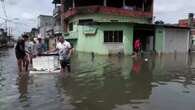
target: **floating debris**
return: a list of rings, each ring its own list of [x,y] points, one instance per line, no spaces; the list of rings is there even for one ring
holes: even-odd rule
[[[99,100],[96,102],[101,103],[105,102],[103,101],[105,100]]]
[[[83,102],[82,100],[78,100],[74,102],[77,104],[79,104]]]

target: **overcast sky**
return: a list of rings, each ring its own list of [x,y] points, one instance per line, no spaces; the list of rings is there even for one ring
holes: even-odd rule
[[[7,13],[9,19],[14,20],[15,23],[9,23],[9,26],[11,26],[14,34],[17,35],[18,35],[25,31],[30,31],[32,27],[36,27],[37,25],[37,16],[41,14],[52,15],[53,5],[51,2],[53,1],[51,0],[5,0],[5,2]],[[162,20],[166,22],[167,23],[175,23],[181,18],[187,18],[189,12],[195,13],[195,9],[194,4],[195,4],[195,0],[154,0],[155,4],[154,9],[155,16],[155,20]],[[5,17],[3,13],[2,7],[2,3],[0,3],[0,17]],[[1,27],[2,20],[0,20],[0,25]]]

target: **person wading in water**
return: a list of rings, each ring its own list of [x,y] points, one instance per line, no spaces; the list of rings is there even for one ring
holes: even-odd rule
[[[29,62],[28,57],[28,53],[25,49],[26,45],[25,46],[25,42],[27,42],[29,37],[27,35],[23,35],[21,39],[20,37],[19,40],[17,42],[15,49],[15,53],[17,60],[17,61],[19,72],[23,72],[24,68],[26,73],[28,70],[28,66]]]
[[[60,63],[61,65],[61,72],[64,73],[66,68],[67,68],[68,72],[71,72],[70,59],[71,53],[72,55],[72,50],[71,45],[68,41],[64,40],[65,39],[61,36],[59,39],[59,41],[56,46],[56,49],[49,51],[50,52],[54,52],[58,51]]]
[[[136,39],[134,43],[135,54],[136,56],[140,53],[141,49],[141,44],[139,39]]]

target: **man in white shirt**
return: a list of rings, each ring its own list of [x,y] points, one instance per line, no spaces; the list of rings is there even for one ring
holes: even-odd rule
[[[53,52],[58,51],[60,63],[61,65],[61,72],[65,72],[65,68],[67,67],[69,73],[71,70],[70,61],[70,57],[72,52],[70,43],[68,41],[64,40],[65,39],[61,36],[59,39],[59,41],[56,46],[56,49],[51,52]]]

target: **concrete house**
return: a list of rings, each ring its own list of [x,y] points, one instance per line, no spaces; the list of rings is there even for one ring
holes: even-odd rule
[[[48,32],[49,31],[53,29],[54,21],[53,16],[45,15],[39,15],[38,18],[38,26],[40,38],[41,36],[44,40],[45,45],[46,43],[47,50],[49,47],[49,43],[50,45],[49,40],[50,35],[49,37]]]
[[[53,17],[48,15],[41,15],[39,16],[38,17],[38,23],[39,35],[40,33],[41,37],[46,38],[47,36],[47,31],[53,28],[53,23],[54,25],[53,21]]]
[[[74,46],[77,51],[84,52],[93,52],[99,54],[105,55],[110,54],[124,53],[125,55],[129,55],[133,53],[134,49],[133,43],[136,39],[140,39],[142,46],[142,50],[147,52],[154,51],[161,53],[171,53],[176,51],[181,52],[187,52],[189,48],[189,29],[185,27],[181,27],[165,25],[156,25],[152,24],[153,20],[153,0],[119,0],[115,1],[111,0],[93,0],[89,1],[83,0],[53,0],[54,5],[60,7],[60,11],[59,13],[62,28],[62,32],[66,40],[69,40]]]
[[[195,51],[193,50],[195,50],[195,21],[194,14],[193,13],[189,13],[188,18],[189,19],[180,19],[179,22],[179,26],[182,27],[190,27],[190,43],[191,47],[190,45],[191,50]]]

